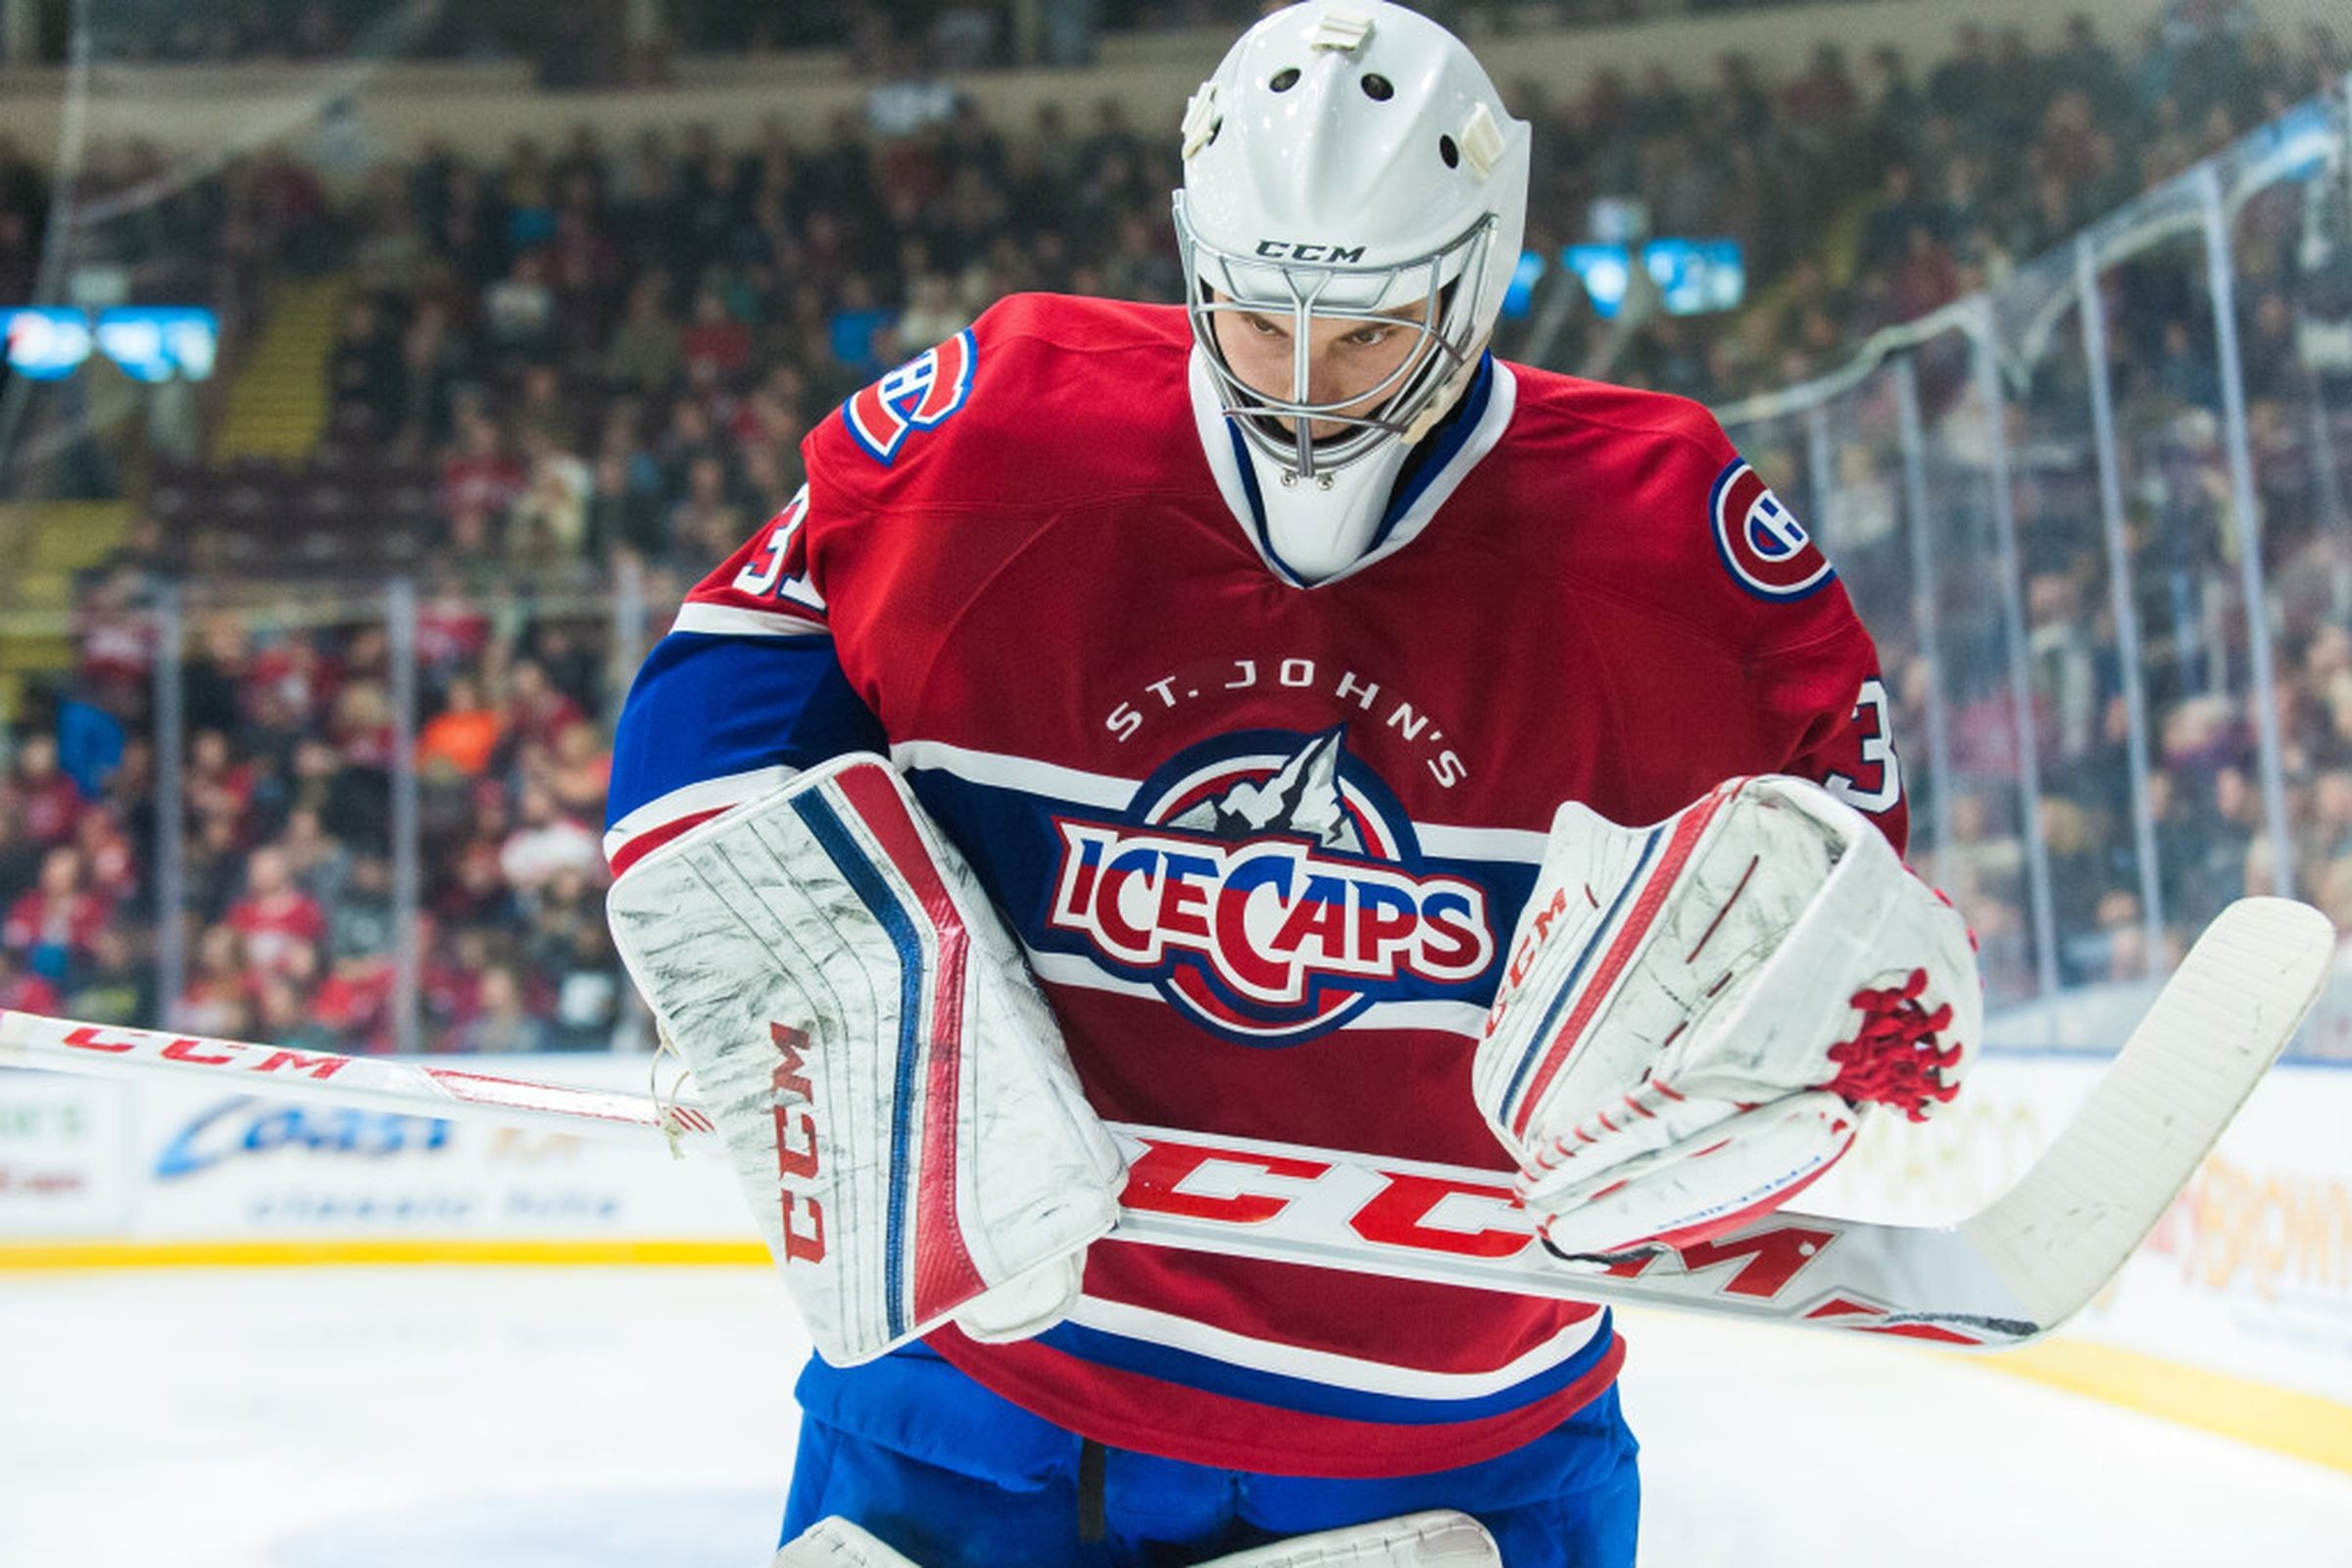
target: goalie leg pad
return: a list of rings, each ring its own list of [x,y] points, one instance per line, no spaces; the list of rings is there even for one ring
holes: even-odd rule
[[[837,1517],[828,1517],[782,1545],[772,1560],[769,1568],[922,1568],[853,1522]]]
[[[1502,1558],[1492,1535],[1474,1519],[1453,1509],[1439,1509],[1298,1537],[1204,1562],[1200,1568],[1502,1568]]]
[[[616,947],[702,1089],[767,1243],[824,1358],[839,1365],[868,1360],[970,1309],[976,1330],[1004,1337],[1040,1331],[1068,1308],[1085,1246],[1112,1227],[1124,1168],[1115,1145],[1084,1101],[1050,1010],[975,877],[885,761],[856,755],[802,774],[777,793],[725,813],[648,855],[615,882],[607,903]],[[982,1299],[1008,1284],[1016,1300]]]
[[[1202,1562],[1201,1568],[1503,1568],[1499,1550],[1490,1533],[1472,1517],[1452,1509],[1438,1509],[1298,1537]],[[825,1518],[785,1544],[772,1560],[771,1568],[922,1568],[856,1524],[837,1516]]]

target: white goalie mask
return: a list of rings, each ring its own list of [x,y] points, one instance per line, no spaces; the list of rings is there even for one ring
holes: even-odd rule
[[[1183,127],[1184,183],[1173,204],[1193,330],[1232,421],[1287,485],[1312,478],[1327,488],[1336,472],[1383,451],[1399,454],[1431,429],[1469,385],[1518,261],[1527,210],[1529,128],[1509,116],[1486,72],[1461,41],[1432,21],[1394,3],[1312,0],[1275,13],[1246,32],[1189,102]],[[1317,403],[1308,383],[1310,329],[1315,318],[1397,323],[1418,336],[1398,368],[1377,386]],[[1289,393],[1246,383],[1218,343],[1215,318],[1236,312],[1288,323],[1295,362]],[[1315,439],[1311,424],[1342,427]]]

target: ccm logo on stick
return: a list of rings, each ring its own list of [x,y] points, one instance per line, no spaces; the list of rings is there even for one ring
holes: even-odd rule
[[[1495,1260],[1513,1258],[1536,1245],[1536,1237],[1507,1185],[1477,1180],[1472,1175],[1385,1169],[1268,1147],[1223,1147],[1126,1128],[1122,1136],[1144,1145],[1132,1157],[1121,1205],[1130,1210],[1217,1223],[1237,1236],[1266,1230],[1324,1245],[1342,1230],[1365,1241],[1418,1252]],[[1790,1220],[1715,1241],[1671,1248],[1621,1260],[1604,1271],[1609,1278],[1636,1279],[1653,1270],[1689,1274],[1721,1270],[1718,1295],[1759,1300],[1775,1299],[1837,1241],[1837,1231]]]
[[[1286,1216],[1310,1224],[1345,1213],[1344,1223],[1363,1240],[1419,1250],[1488,1258],[1508,1257],[1526,1250],[1536,1240],[1519,1215],[1506,1224],[1470,1230],[1427,1223],[1441,1206],[1458,1198],[1499,1213],[1511,1200],[1509,1188],[1410,1173],[1339,1166],[1324,1160],[1195,1145],[1154,1137],[1131,1163],[1121,1204],[1131,1209],[1220,1221],[1241,1227],[1265,1224]],[[1257,1184],[1271,1180],[1288,1190],[1268,1191]],[[1375,1184],[1367,1191],[1359,1180],[1368,1175]]]
[[[82,1025],[64,1036],[64,1044],[74,1049],[103,1054],[153,1057],[204,1066],[227,1066],[259,1073],[298,1072],[319,1080],[331,1077],[347,1058],[325,1054],[308,1055],[297,1052],[229,1041],[168,1036],[135,1029],[110,1029]]]

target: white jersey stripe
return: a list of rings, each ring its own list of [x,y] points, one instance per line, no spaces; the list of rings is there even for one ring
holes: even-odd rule
[[[1032,969],[1041,982],[1147,999],[1156,999],[1159,994],[1152,985],[1127,979],[1104,971],[1083,955],[1047,952],[1023,943],[1023,948]]]
[[[1424,1000],[1373,1003],[1361,1012],[1335,1026],[1339,1032],[1369,1030],[1388,1031],[1407,1030],[1456,1034],[1473,1043],[1482,1036],[1489,1008],[1477,1004]],[[1160,992],[1149,983],[1132,980],[1103,970],[1082,955],[1044,952],[1024,943],[1023,949],[1039,981],[1045,984],[1155,1001],[1163,1000]]]
[[[1521,829],[1472,827],[1415,821],[1413,827],[1424,855],[1452,859],[1542,864],[1548,839],[1547,833]]]
[[[682,606],[669,630],[725,636],[785,637],[830,636],[829,628],[820,620],[793,613],[691,602]]]
[[[893,744],[891,758],[900,768],[937,770],[984,787],[1014,790],[1105,810],[1125,811],[1132,804],[1141,780],[1094,773],[1018,757],[988,753],[936,741],[912,740]],[[1446,858],[1541,864],[1548,834],[1533,830],[1414,822],[1412,827],[1424,854]]]
[[[700,781],[673,790],[632,809],[607,831],[603,843],[608,861],[614,858],[628,842],[643,833],[685,816],[723,809],[767,795],[798,775],[799,769],[779,764]]]
[[[893,744],[891,760],[903,769],[928,769],[948,772],[968,782],[996,788],[1010,789],[1108,810],[1122,811],[1130,806],[1141,781],[1095,774],[1018,757],[981,752],[935,741],[912,740]]]
[[[1375,1003],[1338,1027],[1342,1030],[1422,1030],[1458,1034],[1475,1041],[1483,1033],[1488,1009],[1484,1004],[1431,1000]],[[1024,944],[1024,952],[1036,976],[1045,983],[1143,999],[1158,999],[1160,995],[1152,985],[1109,973],[1082,955],[1048,952]]]
[[[1097,1330],[1210,1357],[1229,1364],[1337,1387],[1399,1397],[1444,1400],[1479,1398],[1503,1392],[1567,1361],[1591,1346],[1608,1318],[1600,1312],[1567,1326],[1558,1335],[1500,1367],[1485,1372],[1453,1373],[1435,1372],[1249,1337],[1167,1313],[1082,1295],[1068,1319]]]

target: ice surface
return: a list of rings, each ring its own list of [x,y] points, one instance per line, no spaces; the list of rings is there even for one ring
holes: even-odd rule
[[[0,1274],[0,1563],[10,1568],[760,1568],[771,1545],[792,1452],[791,1381],[806,1348],[778,1283],[764,1269],[395,1269]],[[2102,1564],[2352,1568],[2352,1478],[2019,1381],[1925,1348],[1645,1315],[1628,1322],[1627,1409],[1645,1445],[1644,1568],[1888,1565],[1916,1568]]]

